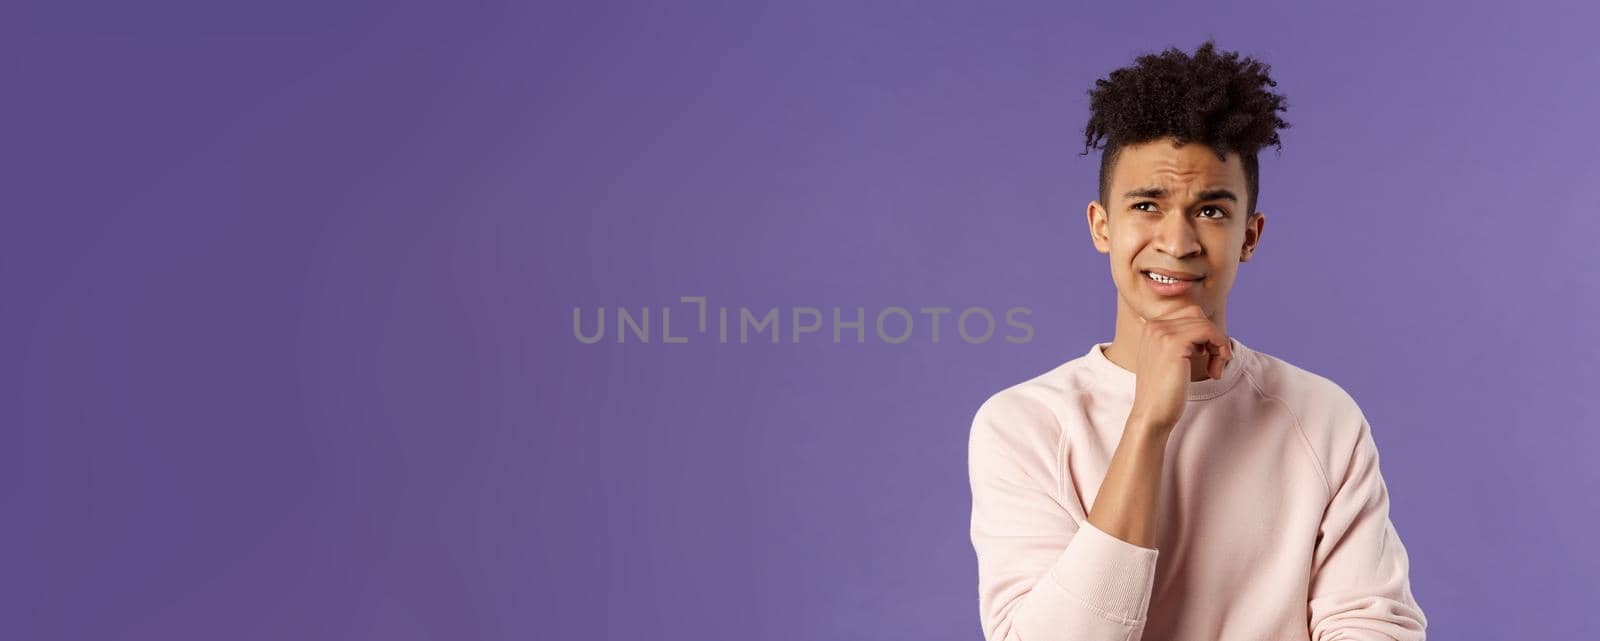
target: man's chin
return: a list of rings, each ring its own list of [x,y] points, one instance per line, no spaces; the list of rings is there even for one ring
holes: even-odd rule
[[[1215,309],[1212,305],[1199,301],[1189,296],[1175,297],[1166,297],[1154,296],[1147,292],[1138,292],[1136,296],[1129,296],[1119,289],[1118,294],[1122,299],[1125,305],[1134,312],[1141,322],[1160,318],[1192,305],[1199,304],[1208,318],[1214,317]]]
[[[1190,298],[1165,298],[1146,304],[1136,310],[1142,321],[1162,318],[1185,308],[1198,304],[1208,319],[1214,317],[1215,311],[1213,307]]]

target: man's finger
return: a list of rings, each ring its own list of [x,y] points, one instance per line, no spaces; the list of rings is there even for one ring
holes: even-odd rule
[[[1209,319],[1184,317],[1165,321],[1177,330],[1175,333],[1176,337],[1193,345],[1204,351],[1211,360],[1219,365],[1225,365],[1233,359],[1233,352],[1230,339],[1213,323]]]

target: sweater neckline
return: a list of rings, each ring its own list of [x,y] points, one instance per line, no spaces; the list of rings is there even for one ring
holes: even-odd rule
[[[1244,370],[1252,366],[1254,362],[1254,352],[1236,338],[1229,336],[1234,358],[1225,366],[1221,379],[1208,379],[1188,382],[1187,400],[1206,400],[1220,396],[1229,390],[1243,378]],[[1085,357],[1089,368],[1104,385],[1131,398],[1136,390],[1136,374],[1109,360],[1103,352],[1112,342],[1101,342],[1092,345]]]

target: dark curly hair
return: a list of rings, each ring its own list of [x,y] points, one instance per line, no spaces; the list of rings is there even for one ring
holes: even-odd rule
[[[1110,178],[1122,146],[1172,137],[1181,143],[1198,142],[1211,147],[1222,160],[1230,150],[1240,155],[1248,185],[1247,214],[1253,215],[1259,192],[1259,165],[1256,152],[1270,144],[1282,151],[1277,130],[1291,126],[1276,115],[1287,108],[1285,97],[1266,90],[1278,84],[1267,75],[1270,66],[1252,58],[1240,59],[1238,52],[1218,52],[1209,38],[1190,56],[1176,48],[1137,57],[1133,65],[1113,71],[1089,91],[1091,115],[1085,131],[1085,156],[1104,139],[1099,176],[1099,202],[1109,209]]]

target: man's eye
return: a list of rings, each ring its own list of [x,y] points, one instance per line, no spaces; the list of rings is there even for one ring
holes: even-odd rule
[[[1152,202],[1141,202],[1133,205],[1133,208],[1138,209],[1142,211],[1151,211],[1149,210],[1140,209],[1147,205],[1153,206],[1156,204]]]
[[[1214,218],[1222,218],[1226,217],[1226,211],[1220,208],[1213,206],[1208,206],[1201,209],[1202,213],[1206,210],[1212,210],[1216,211],[1218,215]]]

